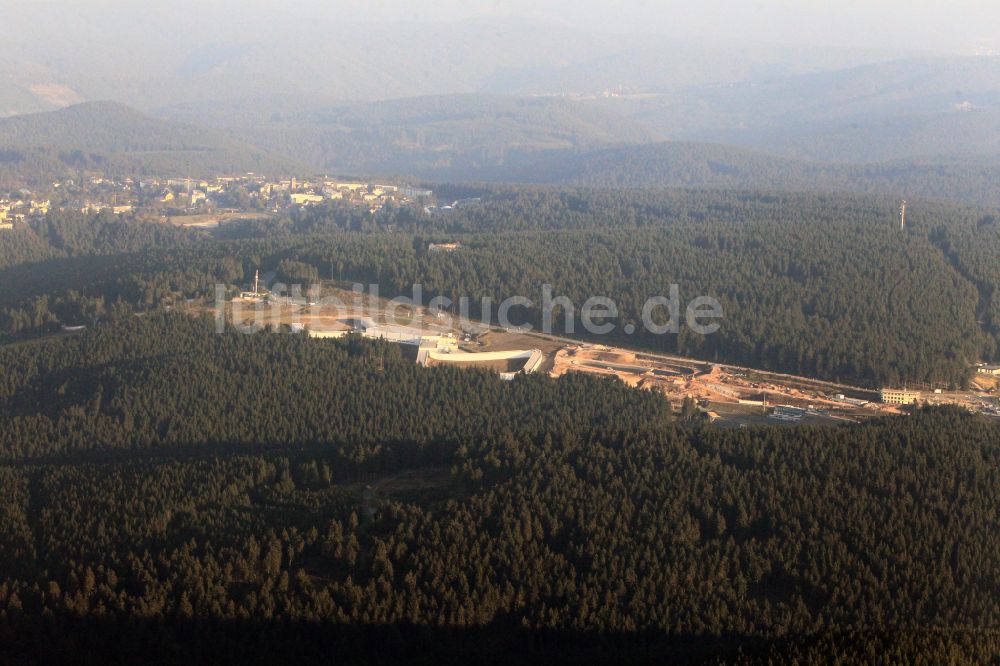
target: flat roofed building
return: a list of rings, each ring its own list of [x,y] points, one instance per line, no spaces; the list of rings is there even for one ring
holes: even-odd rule
[[[302,205],[322,202],[324,198],[323,196],[306,193],[295,193],[290,195],[291,201],[295,204]]]
[[[921,396],[921,392],[904,389],[883,388],[880,393],[882,403],[898,405],[905,405],[914,404],[920,400]]]
[[[429,197],[433,196],[433,191],[428,189],[423,189],[408,187],[401,187],[398,191],[402,196],[414,199],[422,197]]]
[[[977,368],[977,372],[980,374],[985,374],[989,375],[1000,376],[1000,364],[995,365],[984,365]]]

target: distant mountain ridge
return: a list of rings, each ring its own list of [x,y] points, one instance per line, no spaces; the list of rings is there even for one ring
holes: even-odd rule
[[[215,104],[169,107],[158,112],[164,116],[212,123],[233,135],[279,153],[295,155],[328,171],[359,173],[429,174],[486,171],[504,165],[512,155],[528,152],[596,149],[602,147],[648,143],[662,138],[640,124],[598,108],[558,98],[465,94],[461,95],[432,96],[334,106],[317,102],[303,109],[283,109],[273,112],[238,109],[220,114]]]
[[[593,95],[579,97],[470,95],[428,96],[358,104],[332,104],[319,98],[296,98],[298,105],[274,96],[266,99],[168,106],[158,112],[165,116],[227,129],[237,137],[279,152],[294,153],[328,169],[373,172],[412,173],[443,179],[538,158],[537,152],[579,151],[668,140],[737,146],[768,154],[814,162],[862,165],[914,161],[943,164],[1000,163],[1000,57],[941,57],[900,60],[793,76],[780,75],[720,86],[684,87],[662,93]]]
[[[668,37],[645,33],[641,25],[632,34],[616,34],[516,18],[485,17],[446,21],[423,21],[372,7],[365,20],[345,20],[333,11],[303,12],[274,3],[252,3],[245,13],[229,11],[219,3],[176,0],[170,3],[79,2],[69,11],[38,0],[6,0],[0,34],[0,82],[6,67],[14,71],[19,94],[7,96],[14,88],[0,87],[0,110],[22,114],[62,105],[30,91],[33,85],[64,85],[83,99],[113,99],[144,110],[175,104],[275,95],[317,95],[345,101],[370,101],[407,97],[469,93],[526,94],[598,93],[623,87],[647,91],[686,85],[730,82],[838,68],[900,56],[898,52],[775,46],[721,39]],[[79,48],[80,35],[86,35],[87,48]]]
[[[595,100],[591,103],[635,120],[672,139],[734,144],[811,160],[862,163],[914,158],[1000,155],[1000,57],[919,58],[871,64],[844,69],[710,87],[694,87],[654,96],[615,97]]]
[[[258,7],[247,15],[234,15],[214,3],[98,3],[60,11],[49,3],[9,0],[0,30],[0,117],[61,107],[81,100],[112,99],[156,115],[223,130],[231,139],[293,156],[317,168],[399,172],[461,173],[507,162],[519,152],[573,150],[670,140],[736,145],[779,155],[820,162],[869,163],[918,158],[942,160],[1000,157],[1000,58],[928,55],[917,50],[859,50],[770,45],[750,41],[591,31],[515,18],[486,18],[427,23],[374,12],[367,22],[343,20],[328,10],[309,17],[276,6]],[[189,13],[199,20],[185,22],[183,30],[163,29]],[[79,48],[80,34],[87,34],[94,48]]]
[[[86,103],[57,111],[0,119],[0,181],[9,172],[18,170],[44,174],[84,169],[140,174],[206,176],[224,173],[334,173],[364,176],[408,176],[432,182],[499,182],[641,188],[689,188],[877,193],[910,198],[939,198],[1000,207],[1000,159],[986,154],[971,159],[923,160],[908,159],[857,164],[840,164],[786,157],[752,149],[700,142],[666,141],[637,124],[579,102],[551,98],[457,95],[346,105],[291,105],[276,113],[249,104],[237,124],[226,126],[227,109],[206,118],[219,126],[213,128],[150,117],[123,105],[110,102]],[[184,118],[200,117],[199,107],[177,107],[162,112]]]

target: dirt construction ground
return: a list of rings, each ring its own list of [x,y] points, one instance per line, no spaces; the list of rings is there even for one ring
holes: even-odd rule
[[[572,371],[616,377],[628,385],[662,392],[677,407],[689,396],[720,422],[744,424],[766,422],[769,406],[786,405],[806,410],[805,423],[840,422],[902,412],[901,408],[880,404],[877,392],[827,382],[652,353],[578,342],[537,333],[491,328],[482,324],[461,325],[434,315],[424,308],[397,311],[396,324],[421,328],[429,334],[452,333],[466,353],[539,349],[545,358],[538,370],[556,378]],[[332,292],[347,308],[340,310],[319,305],[236,302],[227,304],[226,316],[231,321],[269,326],[298,323],[314,331],[350,330],[356,318],[370,318],[381,323],[386,305],[385,299],[373,299],[358,311],[351,292],[336,288]],[[975,397],[969,391],[943,394],[926,394],[926,400],[933,402],[952,402],[976,409]],[[974,378],[973,388],[983,392],[997,388],[999,378],[979,375]],[[510,370],[506,365],[495,370]]]

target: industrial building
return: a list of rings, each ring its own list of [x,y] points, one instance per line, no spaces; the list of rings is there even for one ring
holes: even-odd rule
[[[501,379],[510,380],[518,374],[527,374],[537,371],[544,360],[544,354],[539,349],[486,352],[467,352],[459,349],[458,340],[453,333],[431,333],[419,328],[377,323],[367,317],[353,321],[352,330],[324,330],[306,329],[309,336],[316,338],[337,338],[356,333],[368,338],[385,340],[399,344],[418,346],[416,361],[419,365],[426,367],[433,365],[451,364],[458,367],[504,367],[497,371]]]
[[[775,420],[794,422],[800,422],[806,414],[806,410],[800,408],[784,405],[779,405],[774,408],[773,412],[768,417]]]
[[[422,344],[417,359],[417,363],[426,367],[435,364],[452,364],[459,367],[487,367],[498,361],[505,362],[505,365],[514,367],[498,371],[500,378],[506,380],[511,380],[519,373],[528,374],[534,372],[539,368],[544,360],[544,356],[540,349],[485,352],[466,352],[452,348]]]
[[[902,405],[909,405],[917,403],[921,398],[921,392],[904,389],[883,388],[880,392],[881,402],[885,404]]]
[[[428,189],[424,189],[409,187],[401,187],[397,189],[401,195],[410,199],[416,200],[422,197],[425,198],[429,198],[433,196],[433,191]]]
[[[291,202],[298,205],[312,204],[321,202],[325,199],[323,196],[310,193],[294,193],[290,195]]]
[[[977,368],[977,373],[996,376],[1000,376],[1000,365],[996,364],[990,365],[982,365]]]

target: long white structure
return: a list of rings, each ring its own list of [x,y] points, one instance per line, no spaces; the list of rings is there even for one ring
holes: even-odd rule
[[[432,363],[484,363],[522,359],[526,361],[519,371],[499,373],[500,377],[508,380],[520,373],[528,374],[537,370],[544,360],[544,354],[539,349],[484,352],[468,352],[458,349],[458,341],[453,334],[426,334],[422,329],[393,325],[383,325],[366,318],[357,323],[357,330],[322,330],[308,329],[308,336],[315,338],[341,338],[356,332],[367,338],[381,339],[400,344],[414,345],[419,347],[416,362],[425,367]]]
[[[458,350],[451,351],[439,349],[422,348],[418,354],[417,362],[425,367],[432,361],[443,363],[481,363],[486,362],[525,359],[525,363],[521,370],[514,372],[499,373],[502,379],[512,379],[519,373],[528,374],[537,370],[544,360],[544,354],[539,349],[486,352],[466,352]]]

